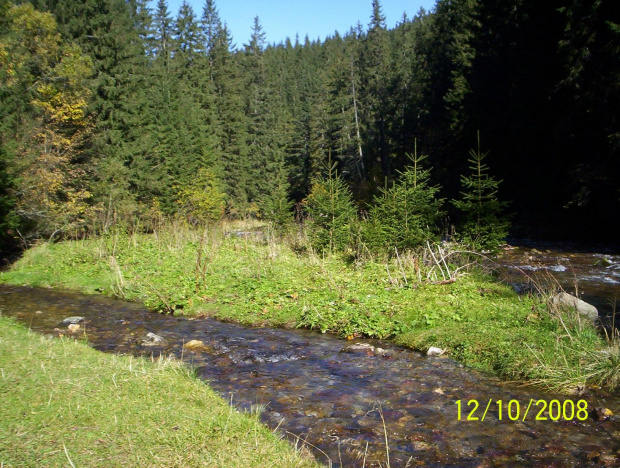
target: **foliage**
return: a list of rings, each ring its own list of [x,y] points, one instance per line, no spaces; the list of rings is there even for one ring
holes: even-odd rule
[[[398,180],[391,188],[382,190],[380,195],[375,198],[374,206],[370,208],[370,219],[372,223],[372,228],[366,231],[366,242],[377,250],[386,249],[391,252],[394,248],[403,249],[412,249],[423,245],[428,241],[436,240],[438,236],[440,218],[446,214],[442,210],[443,200],[438,197],[440,188],[430,184],[430,170],[423,168],[422,164],[427,157],[415,153],[409,157],[413,165],[405,168]]]
[[[429,155],[426,163],[446,200],[458,198],[465,161],[458,156],[468,151],[467,135],[483,128],[488,149],[502,156],[493,167],[516,212],[513,234],[614,240],[614,230],[591,230],[619,209],[618,106],[618,77],[619,23],[611,1],[572,0],[561,6],[520,0],[509,3],[486,0],[439,0],[432,12],[421,11],[388,29],[380,0],[369,1],[369,22],[318,41],[306,38],[270,43],[257,16],[249,38],[233,38],[214,0],[206,2],[201,16],[186,2],[172,13],[166,0],[85,0],[10,2],[3,0],[0,4],[0,224],[4,238],[23,232],[27,237],[48,236],[57,231],[70,236],[83,236],[89,223],[107,232],[113,222],[135,223],[156,200],[166,216],[176,212],[177,186],[188,186],[201,167],[217,175],[226,196],[226,214],[233,218],[252,216],[270,200],[305,200],[331,153],[359,206],[380,202],[387,206],[386,192],[406,169],[419,137],[421,153]],[[381,223],[373,219],[363,228],[382,248]],[[389,241],[402,246],[420,243],[420,236]],[[48,173],[54,175],[41,188],[32,181]],[[51,141],[59,159],[52,160],[44,142]],[[582,220],[567,231],[562,227],[577,217]]]
[[[336,171],[336,163],[328,163],[327,168],[327,177],[320,176],[313,184],[305,203],[309,218],[311,243],[314,248],[321,252],[343,251],[352,241],[352,226],[356,221],[356,211],[351,193],[346,183]]]
[[[509,224],[503,213],[508,203],[498,201],[497,192],[500,182],[489,174],[489,168],[483,161],[489,152],[482,153],[480,149],[480,138],[478,133],[478,145],[477,150],[470,150],[470,169],[472,173],[468,176],[461,176],[463,190],[461,199],[452,202],[465,216],[458,237],[462,242],[478,250],[486,250],[495,251],[507,236]]]
[[[30,108],[34,119],[32,123],[23,129],[23,135],[15,150],[16,156],[10,169],[19,184],[14,188],[15,212],[27,229],[23,235],[35,237],[66,231],[81,231],[92,220],[93,212],[90,202],[89,176],[84,152],[92,127],[85,113],[90,93],[84,82],[92,72],[92,61],[74,44],[65,44],[58,33],[55,20],[51,14],[38,12],[29,3],[9,9],[10,31],[4,39],[6,48],[10,48],[11,53],[3,64],[5,74],[9,77],[8,86],[16,93],[25,88],[30,90],[26,103]]]
[[[178,188],[177,201],[180,213],[188,218],[192,224],[204,223],[208,221],[214,221],[218,220],[223,216],[225,204],[224,195],[220,189],[219,183],[214,174],[202,167],[196,175],[195,179],[186,185]]]
[[[272,223],[277,232],[284,232],[288,226],[293,222],[292,213],[293,203],[289,198],[288,194],[290,185],[288,183],[284,169],[281,165],[275,178],[276,182],[275,189],[271,192],[262,196],[259,201],[262,218]]]

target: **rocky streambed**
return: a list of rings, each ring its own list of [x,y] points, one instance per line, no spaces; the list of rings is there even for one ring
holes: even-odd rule
[[[620,255],[611,252],[607,253],[591,252],[577,249],[575,246],[558,244],[545,244],[522,241],[516,245],[503,250],[489,266],[493,267],[500,266],[503,280],[513,284],[520,291],[530,288],[535,289],[540,286],[544,288],[554,288],[561,287],[570,293],[596,306],[602,319],[610,325],[613,318],[614,311],[619,312],[620,290]]]
[[[15,317],[35,330],[51,337],[62,335],[84,338],[101,351],[149,356],[172,353],[196,368],[198,375],[240,410],[260,408],[264,422],[298,445],[304,445],[328,466],[359,467],[388,466],[617,466],[620,458],[620,403],[617,397],[599,392],[570,397],[526,389],[470,370],[444,356],[427,356],[382,342],[367,340],[344,341],[333,336],[298,330],[256,329],[205,319],[192,319],[154,314],[137,305],[104,297],[20,287],[0,286],[0,309],[3,315]],[[587,411],[577,413],[581,400],[587,404]],[[577,412],[571,414],[571,404]]]

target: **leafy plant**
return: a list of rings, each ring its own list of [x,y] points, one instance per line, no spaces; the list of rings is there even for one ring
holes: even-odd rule
[[[217,180],[214,174],[205,168],[201,168],[198,172],[196,179],[186,186],[179,187],[177,202],[181,212],[194,224],[201,222],[218,220],[222,217],[224,210],[224,196],[220,188]]]
[[[292,219],[292,211],[293,203],[289,198],[288,193],[289,189],[289,185],[283,165],[280,165],[274,191],[266,194],[259,199],[260,210],[264,219],[271,222],[276,231],[280,233],[284,232],[291,223]]]

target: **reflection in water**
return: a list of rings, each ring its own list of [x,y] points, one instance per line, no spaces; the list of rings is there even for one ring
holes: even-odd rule
[[[522,389],[467,369],[447,358],[423,356],[415,352],[370,340],[358,340],[383,350],[368,347],[342,352],[350,343],[332,336],[303,331],[247,328],[206,319],[191,319],[153,314],[136,305],[103,297],[36,289],[0,286],[0,308],[3,314],[16,317],[41,333],[52,333],[56,327],[66,333],[67,325],[60,324],[64,318],[77,315],[85,317],[86,335],[94,347],[103,351],[146,355],[171,353],[196,366],[198,375],[239,408],[247,409],[257,404],[264,408],[263,421],[293,440],[304,440],[319,460],[347,467],[386,466],[386,431],[391,466],[522,466],[526,465],[563,466],[595,464],[600,460],[612,461],[620,445],[620,423],[615,419],[599,422],[590,417],[587,421],[535,421],[533,409],[525,421],[510,421],[505,413],[499,422],[497,404],[492,404],[484,421],[458,421],[456,401],[478,399],[484,407],[489,400],[518,401],[525,405],[532,399],[567,399],[562,396]],[[620,405],[617,399],[593,394],[584,396],[591,408],[604,405],[616,412]],[[144,346],[141,340],[150,332],[165,338],[165,346]],[[191,351],[182,348],[189,340],[199,340],[204,343]]]

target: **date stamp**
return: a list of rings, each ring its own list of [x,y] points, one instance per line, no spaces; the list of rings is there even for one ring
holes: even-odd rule
[[[519,401],[514,399],[507,401],[490,399],[481,403],[477,399],[466,400],[457,400],[457,420],[462,421],[484,421],[492,407],[491,413],[496,414],[499,421],[509,420],[514,421],[526,421],[526,419],[538,421],[556,421],[560,420],[569,421],[576,419],[584,422],[588,417],[588,403],[584,400],[575,401],[568,399],[562,401],[555,399],[549,401],[541,399],[537,400],[531,399],[523,404]]]

